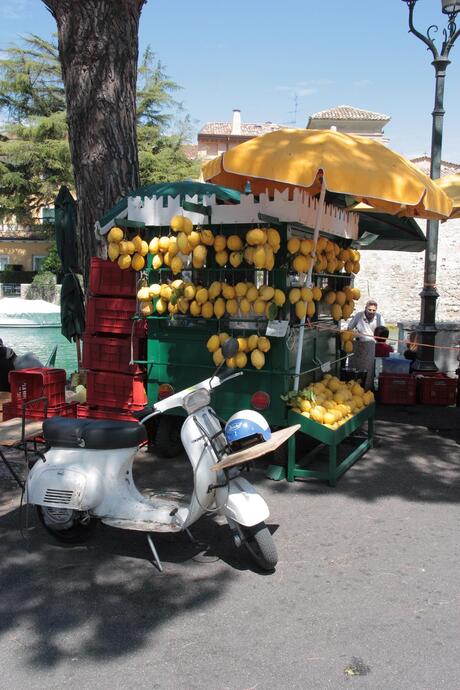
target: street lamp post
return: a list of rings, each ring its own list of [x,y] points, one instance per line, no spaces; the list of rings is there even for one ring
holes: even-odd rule
[[[442,12],[448,16],[447,28],[443,29],[443,41],[440,53],[435,44],[432,34],[438,31],[437,25],[430,25],[425,35],[415,28],[413,22],[414,7],[418,0],[403,0],[407,4],[409,11],[409,32],[413,34],[423,42],[431,52],[434,58],[432,64],[435,70],[435,101],[432,116],[431,162],[430,175],[432,179],[439,178],[441,173],[441,158],[444,110],[443,105],[446,70],[450,63],[449,54],[460,32],[456,25],[456,18],[460,10],[460,0],[441,0]],[[414,364],[414,369],[425,371],[434,371],[438,368],[434,363],[434,348],[436,333],[436,301],[439,295],[436,288],[436,275],[439,220],[429,220],[427,224],[424,281],[421,297],[421,311],[420,322],[417,329],[421,344],[430,346],[418,348],[417,360]]]

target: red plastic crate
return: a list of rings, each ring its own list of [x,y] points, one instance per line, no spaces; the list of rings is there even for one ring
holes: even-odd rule
[[[105,419],[110,419],[118,421],[138,421],[130,412],[117,410],[112,408],[96,407],[91,407],[85,404],[79,404],[77,407],[77,417],[80,418]]]
[[[47,417],[49,418],[54,416],[69,417],[77,417],[77,402],[71,402],[53,406],[49,406],[47,410]],[[40,402],[26,407],[26,418],[42,420],[45,418],[44,409],[44,402]],[[15,406],[10,402],[6,410],[4,404],[3,411],[3,421],[16,417],[22,417],[22,406]]]
[[[77,416],[77,402],[70,402],[55,406],[49,406],[47,410],[47,419],[56,416],[69,418],[73,418]],[[26,410],[26,418],[35,419],[43,420],[45,417],[43,403],[39,406],[29,406]],[[22,412],[16,416],[21,416]]]
[[[402,374],[379,374],[378,399],[380,403],[387,404],[413,405],[416,401],[416,382],[415,378],[412,374],[408,375]]]
[[[445,374],[440,372],[434,372],[431,374],[417,374],[416,378],[417,380],[418,398],[420,403],[431,405],[442,405],[447,406],[456,404],[456,400],[458,379],[449,377]]]
[[[87,402],[88,406],[111,408],[121,411],[125,411],[142,409],[147,403],[147,397],[145,392],[143,376],[138,374],[133,376],[122,374],[94,371],[88,371],[87,376]]]
[[[109,333],[110,334],[131,334],[133,323],[132,318],[136,310],[136,300],[125,298],[91,297],[87,299],[86,312],[86,327],[85,334]]]
[[[132,270],[121,270],[117,263],[95,257],[91,259],[89,289],[92,295],[99,296],[124,296],[134,298],[136,295],[136,273]]]
[[[141,367],[137,364],[130,364],[131,352],[131,338],[128,336],[122,336],[115,338],[99,335],[95,335],[85,334],[83,338],[83,352],[82,365],[84,369],[88,369],[100,371],[108,371],[116,373],[137,374],[142,372]],[[134,360],[145,360],[146,340],[135,337],[133,339],[133,356]]]
[[[14,370],[9,372],[9,379],[11,394],[11,402],[14,408],[22,411],[22,402],[45,396],[48,398],[48,403],[49,407],[60,405],[65,403],[65,391],[66,373],[64,369],[44,368],[37,368],[33,369]]]

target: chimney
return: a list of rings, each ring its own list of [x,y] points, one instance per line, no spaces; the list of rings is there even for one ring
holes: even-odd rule
[[[240,109],[233,109],[232,129],[231,132],[232,135],[241,135],[241,113]]]

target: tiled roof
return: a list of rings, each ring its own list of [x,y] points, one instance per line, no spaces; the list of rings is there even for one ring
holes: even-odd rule
[[[197,158],[198,154],[198,145],[196,144],[187,144],[183,146],[183,150],[185,155],[189,160],[193,160]]]
[[[276,124],[269,122],[263,123],[241,123],[241,134],[235,135],[233,136],[253,137],[261,135],[281,129],[281,125]],[[209,122],[204,124],[199,133],[199,135],[217,135],[230,136],[232,133],[232,122]]]
[[[410,159],[412,163],[422,170],[425,174],[430,175],[431,159],[429,155],[426,154]],[[442,176],[460,172],[460,163],[455,163],[442,160],[441,163],[441,178]]]
[[[345,105],[340,105],[326,110],[315,113],[310,116],[310,119],[334,119],[357,120],[372,120],[387,121],[391,120],[390,116]]]

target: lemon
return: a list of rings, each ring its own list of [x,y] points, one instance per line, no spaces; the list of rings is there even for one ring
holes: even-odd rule
[[[183,263],[180,257],[176,256],[174,256],[171,261],[171,268],[172,272],[174,275],[181,272],[183,268]]]
[[[214,239],[214,248],[216,252],[224,251],[226,248],[226,240],[225,236],[221,235],[217,235]]]
[[[226,251],[222,250],[217,252],[216,251],[215,257],[216,263],[220,266],[222,267],[226,265],[228,261],[228,254]]]
[[[202,229],[200,233],[201,242],[205,245],[208,246],[212,246],[214,243],[214,236],[211,230],[209,229]]]
[[[248,342],[246,338],[242,337],[238,337],[237,339],[239,348],[239,351],[243,352],[247,352],[248,350]]]
[[[124,230],[119,227],[116,226],[112,227],[107,236],[108,243],[112,242],[119,243],[122,239],[123,241],[124,234]]]
[[[271,344],[269,339],[265,336],[262,336],[258,337],[257,347],[261,352],[265,353],[269,351],[271,347]]]
[[[118,257],[118,264],[121,269],[125,270],[131,267],[131,257],[127,254],[123,254]]]
[[[110,242],[108,245],[108,256],[109,258],[112,262],[116,260],[120,254],[120,251],[119,244],[114,242]]]
[[[202,305],[201,311],[201,315],[205,318],[208,319],[213,317],[214,313],[214,307],[213,305],[209,300]]]
[[[218,348],[213,354],[213,361],[215,365],[215,366],[219,366],[224,360],[223,354],[221,348]]]
[[[265,365],[265,355],[261,351],[256,348],[256,349],[252,350],[251,355],[251,362],[254,367],[259,370],[260,369]]]
[[[236,367],[240,368],[244,368],[247,364],[247,355],[242,351],[241,351],[236,354],[234,358],[236,366]]]
[[[219,332],[219,340],[221,344],[222,344],[227,341],[230,337],[230,335],[229,334],[225,332],[221,332],[220,334]]]
[[[215,300],[214,305],[214,314],[217,319],[218,319],[222,318],[225,313],[225,300],[221,297],[219,297]]]
[[[174,232],[178,232],[183,231],[184,223],[184,217],[180,215],[177,215],[173,216],[170,222],[170,227]]]
[[[230,251],[238,251],[242,250],[243,246],[243,243],[240,237],[236,235],[232,235],[227,238],[227,246]]]
[[[279,289],[275,289],[274,298],[273,297],[275,304],[279,307],[280,307],[284,305],[286,299],[286,295],[283,291]]]
[[[249,351],[253,351],[256,347],[257,348],[258,341],[258,337],[256,334],[252,334],[254,335],[249,336],[248,341],[248,349]]]
[[[251,304],[248,300],[248,299],[244,297],[240,300],[239,305],[239,307],[242,314],[247,314],[250,312],[251,308]]]

